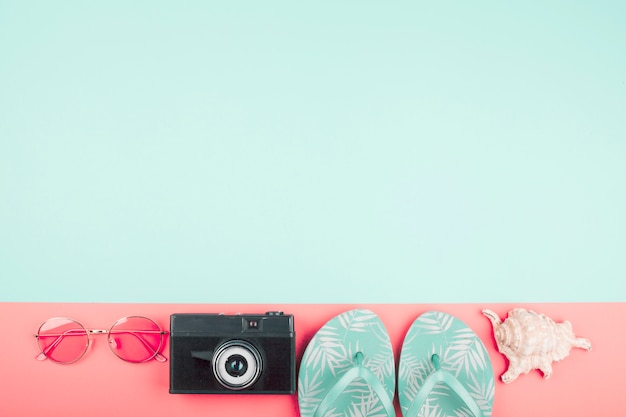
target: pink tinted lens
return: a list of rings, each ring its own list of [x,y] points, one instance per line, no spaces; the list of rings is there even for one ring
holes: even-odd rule
[[[63,363],[71,363],[81,358],[85,353],[88,347],[89,339],[86,329],[79,323],[71,319],[65,318],[54,318],[43,323],[38,332],[37,339],[42,353],[48,358],[56,362]]]
[[[161,348],[163,337],[162,331],[158,325],[148,318],[135,316],[120,319],[113,325],[109,332],[109,346],[116,355],[122,359],[129,362],[144,362],[149,360],[156,356]]]

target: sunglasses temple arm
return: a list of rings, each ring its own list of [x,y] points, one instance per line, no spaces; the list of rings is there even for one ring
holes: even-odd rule
[[[142,335],[143,334],[160,334],[162,338],[167,332],[163,331],[146,331],[142,330],[136,331],[131,330],[125,331],[121,330],[117,330],[108,334],[126,333],[131,335],[135,337],[145,346],[147,350],[151,352],[156,360],[160,362],[164,362],[168,360],[159,352],[154,349],[152,345],[148,343]]]
[[[61,334],[55,335],[47,335],[43,336],[38,334],[34,336],[37,338],[57,336],[53,343],[48,346],[37,355],[35,359],[42,361],[48,359],[48,354],[58,346],[63,340],[64,336],[82,336],[86,335],[85,331],[81,330],[73,329],[66,331]]]

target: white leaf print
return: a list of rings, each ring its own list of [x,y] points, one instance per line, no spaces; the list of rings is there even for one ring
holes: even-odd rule
[[[453,324],[454,318],[451,316],[444,313],[438,312],[428,312],[421,315],[415,323],[415,326],[419,328],[424,330],[426,334],[439,334],[447,332]]]
[[[418,414],[418,417],[443,417],[443,411],[437,402],[433,406],[431,403],[431,399],[427,398],[424,403]]]
[[[302,417],[312,416],[319,405],[321,398],[317,397],[323,390],[322,385],[323,381],[320,377],[320,371],[318,371],[310,380],[309,378],[310,374],[307,374],[305,378],[300,381],[298,387],[298,396]]]
[[[359,332],[365,332],[367,329],[369,321],[377,317],[374,313],[366,310],[353,310],[340,315],[338,318],[338,320],[342,328],[348,331]]]
[[[489,378],[485,381],[479,381],[473,373],[469,378],[466,388],[472,397],[476,402],[478,406],[485,416],[487,417],[491,415],[491,405],[495,391],[494,378]]]
[[[358,399],[358,401],[352,403],[352,406],[347,415],[350,417],[387,417],[387,414],[380,400],[374,393],[370,393],[369,395],[365,395]]]

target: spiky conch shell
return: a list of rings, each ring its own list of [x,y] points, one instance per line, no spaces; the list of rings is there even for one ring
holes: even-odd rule
[[[502,382],[509,383],[516,379],[519,375],[527,373],[534,368],[542,371],[546,379],[550,377],[552,372],[552,362],[559,361],[568,356],[572,347],[591,350],[591,344],[589,340],[575,336],[570,322],[557,323],[544,314],[521,308],[517,308],[510,311],[506,320],[502,321],[492,310],[484,309],[482,313],[492,321],[494,336],[499,351],[506,356],[509,361],[508,370],[501,376]]]

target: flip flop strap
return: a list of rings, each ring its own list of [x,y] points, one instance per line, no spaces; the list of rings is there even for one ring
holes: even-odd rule
[[[328,392],[315,411],[312,417],[323,417],[332,406],[342,393],[355,379],[360,378],[364,379],[373,390],[379,398],[386,412],[389,417],[395,417],[395,410],[392,401],[390,400],[386,389],[374,373],[360,363],[360,359],[357,355],[357,365],[342,375]]]
[[[485,417],[474,399],[464,386],[458,380],[453,374],[440,368],[439,366],[438,359],[433,358],[436,370],[427,377],[420,389],[417,395],[413,400],[407,412],[404,416],[409,417],[417,416],[424,403],[438,382],[442,382],[451,388],[468,407],[472,414],[476,417]]]

